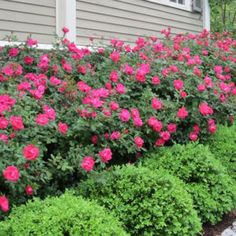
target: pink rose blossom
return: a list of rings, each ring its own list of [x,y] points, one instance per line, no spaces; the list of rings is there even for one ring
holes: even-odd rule
[[[110,136],[111,141],[112,140],[116,140],[120,138],[121,137],[121,133],[118,131],[113,131],[111,135]]]
[[[158,99],[156,98],[152,98],[152,108],[156,110],[161,110],[163,106],[162,102]]]
[[[23,150],[23,155],[25,159],[30,161],[33,160],[37,159],[39,155],[39,148],[32,144],[28,144],[30,145],[25,146]]]
[[[65,135],[67,133],[68,129],[68,125],[65,123],[59,122],[58,127],[58,129],[60,133]]]
[[[177,113],[177,117],[181,119],[185,119],[188,115],[188,112],[186,108],[184,107],[183,107],[179,109]]]
[[[10,124],[11,124],[13,129],[16,131],[18,131],[24,129],[24,127],[23,120],[21,116],[10,116]]]
[[[212,115],[213,115],[213,109],[206,103],[201,103],[199,106],[199,111],[203,116]]]
[[[173,84],[175,89],[177,90],[181,90],[183,88],[184,84],[185,83],[181,80],[174,80]]]
[[[172,123],[169,123],[167,126],[167,130],[171,133],[175,133],[176,132],[176,128],[177,128],[176,124]]]
[[[189,135],[189,139],[192,141],[196,141],[198,138],[198,134],[194,132],[191,132]]]
[[[20,176],[20,173],[17,167],[13,166],[9,166],[3,170],[3,174],[4,178],[5,179],[11,182],[17,182]]]
[[[120,94],[124,94],[126,92],[126,88],[123,84],[119,83],[119,85],[118,83],[115,89],[116,89],[116,91]]]
[[[28,185],[27,187],[26,185],[25,191],[28,196],[34,195],[33,194],[34,191],[32,186]]]
[[[130,112],[126,109],[122,109],[119,115],[120,120],[124,122],[128,122],[130,118]]]
[[[168,141],[170,139],[171,135],[168,131],[162,131],[164,132],[160,132],[160,136],[164,141]]]
[[[100,151],[99,150],[99,155],[102,161],[102,162],[106,163],[112,159],[112,152],[110,148],[106,148],[104,149]]]
[[[7,198],[5,196],[1,195],[0,196],[0,209],[4,212],[10,211],[9,210],[9,202]]]
[[[88,172],[92,171],[95,163],[94,158],[90,156],[85,156],[82,161],[81,166],[84,170]]]
[[[36,117],[36,123],[41,126],[44,126],[48,124],[49,123],[49,119],[47,115],[45,114],[38,114]]]
[[[8,125],[8,120],[4,117],[0,117],[0,129],[6,129]]]
[[[137,148],[142,148],[144,143],[143,139],[140,137],[138,136],[134,138],[135,146],[136,144]]]

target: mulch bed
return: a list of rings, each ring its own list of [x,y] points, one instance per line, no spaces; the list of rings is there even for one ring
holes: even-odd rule
[[[204,232],[203,236],[220,236],[223,231],[227,228],[232,225],[232,224],[236,219],[236,208],[234,211],[224,216],[222,221],[215,225],[209,225],[207,224],[203,226],[203,230]]]

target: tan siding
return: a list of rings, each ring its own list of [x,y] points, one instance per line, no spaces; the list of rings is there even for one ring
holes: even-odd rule
[[[31,0],[13,0],[15,1],[0,0],[0,40],[2,40],[5,35],[12,33],[17,36],[18,40],[23,41],[30,35],[35,38],[41,43],[49,43],[53,42],[54,35],[56,31],[56,0],[39,0],[35,1]]]
[[[83,44],[85,42],[85,38],[90,36],[103,37],[107,39],[115,38],[119,38],[124,40],[133,41],[139,36],[155,35],[161,38],[160,30],[164,28],[171,27],[174,34],[187,32],[196,33],[200,32],[203,27],[203,22],[200,14],[196,14],[186,11],[162,5],[144,0],[131,0],[127,1],[123,0],[77,0],[77,33],[78,35],[77,40],[79,44]]]

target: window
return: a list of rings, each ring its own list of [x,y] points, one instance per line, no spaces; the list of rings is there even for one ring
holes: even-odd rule
[[[160,4],[169,6],[181,9],[183,10],[192,11],[192,0],[147,0],[150,1],[155,2]]]

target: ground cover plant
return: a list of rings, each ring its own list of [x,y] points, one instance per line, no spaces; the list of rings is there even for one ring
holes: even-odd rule
[[[153,171],[143,167],[136,167],[133,165],[127,165],[129,166],[117,167],[111,171],[96,173],[85,181],[80,183],[76,189],[77,193],[92,199],[96,199],[98,203],[105,207],[116,215],[123,224],[126,230],[132,235],[171,235],[175,236],[184,235],[197,235],[201,230],[201,224],[196,212],[193,208],[191,196],[184,190],[184,185],[179,179],[172,176],[163,170]]]
[[[143,160],[143,165],[153,170],[158,171],[159,168],[164,168],[174,175],[181,179],[185,184],[185,188],[192,196],[194,203],[194,207],[197,211],[203,223],[209,222],[214,224],[221,220],[223,215],[236,208],[236,191],[235,182],[228,174],[226,169],[219,160],[215,159],[214,155],[210,151],[208,147],[201,144],[193,143],[185,145],[174,145],[171,147],[162,148],[147,155]]]
[[[27,204],[14,209],[13,210],[9,218],[5,221],[0,222],[0,235],[17,236],[28,236],[32,235],[51,236],[55,235],[59,236],[63,236],[67,235],[74,236],[82,235],[87,236],[91,235],[94,236],[108,236],[112,235],[117,236],[128,236],[129,234],[125,233],[117,219],[110,215],[100,206],[99,206],[94,202],[89,201],[82,198],[76,197],[69,193],[66,193],[59,197],[52,197],[45,200],[36,199],[27,203]]]
[[[64,188],[89,172],[103,168],[111,163],[132,161],[147,149],[167,145],[171,145],[173,141],[182,143],[205,139],[216,131],[217,125],[231,119],[235,112],[235,101],[236,89],[235,84],[236,72],[235,41],[226,34],[220,37],[210,36],[206,30],[198,35],[191,34],[171,36],[170,28],[161,32],[165,38],[162,42],[154,37],[137,39],[135,45],[130,46],[119,40],[112,40],[110,46],[97,48],[94,52],[87,48],[79,49],[75,44],[68,41],[65,37],[55,43],[54,49],[47,51],[36,50],[37,41],[29,37],[25,44],[0,47],[0,206],[1,212],[8,212],[11,203],[23,202],[33,195],[44,195],[63,192]]]

